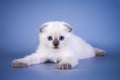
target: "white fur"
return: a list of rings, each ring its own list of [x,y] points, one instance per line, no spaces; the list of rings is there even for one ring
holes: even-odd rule
[[[72,68],[73,67],[78,64],[78,60],[83,59],[91,58],[91,57],[95,56],[95,51],[93,47],[89,44],[87,43],[79,37],[72,33],[73,32],[68,32],[66,28],[62,25],[65,24],[67,24],[69,27],[70,25],[64,22],[49,22],[42,25],[47,25],[44,30],[42,30],[44,31],[39,34],[40,36],[40,44],[39,44],[37,49],[35,53],[28,55],[23,58],[17,59],[14,60],[13,63],[20,63],[20,62],[28,64],[26,65],[40,64],[38,63],[43,63],[48,59],[49,59],[56,63],[59,61],[61,61],[57,64],[60,65],[64,63],[68,63],[71,64]],[[47,38],[48,35],[52,35],[56,37],[58,37],[58,35],[63,35],[65,36],[65,40],[60,42],[59,49],[54,49],[53,46],[52,42],[48,41]]]

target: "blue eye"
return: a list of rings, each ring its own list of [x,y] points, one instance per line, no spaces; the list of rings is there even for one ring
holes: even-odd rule
[[[48,40],[50,41],[53,40],[52,36],[48,36]]]
[[[60,36],[59,39],[60,40],[64,40],[64,36]]]

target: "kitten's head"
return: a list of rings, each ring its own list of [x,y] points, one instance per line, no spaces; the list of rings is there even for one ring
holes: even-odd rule
[[[49,22],[45,23],[41,26],[40,31],[40,38],[41,44],[42,44],[50,48],[57,49],[63,48],[63,47],[67,45],[68,41],[69,40],[72,29],[69,24],[68,24],[64,22]]]

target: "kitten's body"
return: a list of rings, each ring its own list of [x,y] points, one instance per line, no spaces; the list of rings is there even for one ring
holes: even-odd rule
[[[12,66],[15,67],[22,67],[31,65],[36,64],[43,63],[48,60],[50,60],[55,63],[58,63],[57,66],[58,69],[69,69],[73,67],[79,63],[77,62],[81,59],[85,59],[93,57],[97,54],[98,55],[104,55],[104,51],[103,50],[92,47],[92,46],[83,40],[79,37],[75,35],[72,33],[71,32],[72,29],[71,29],[69,24],[62,22],[49,22],[44,24],[43,24],[41,29],[40,38],[40,42],[41,42],[38,47],[35,53],[34,53],[23,58],[17,59],[13,61]],[[57,46],[53,45],[56,40],[57,42]],[[49,35],[52,35],[49,37],[50,39],[49,41],[47,38]],[[53,39],[51,40],[51,36]],[[65,39],[63,39],[64,36]],[[62,34],[62,38],[61,37]]]

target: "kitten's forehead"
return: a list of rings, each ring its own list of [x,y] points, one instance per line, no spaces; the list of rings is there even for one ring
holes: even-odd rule
[[[57,38],[58,37],[65,34],[63,33],[65,32],[58,30],[60,31],[55,30],[51,31],[52,30],[48,31],[48,35],[50,35]]]
[[[48,28],[47,26],[47,29],[49,31],[55,33],[59,33],[59,35],[61,31],[64,31],[64,26],[62,22],[51,22],[47,23]]]

